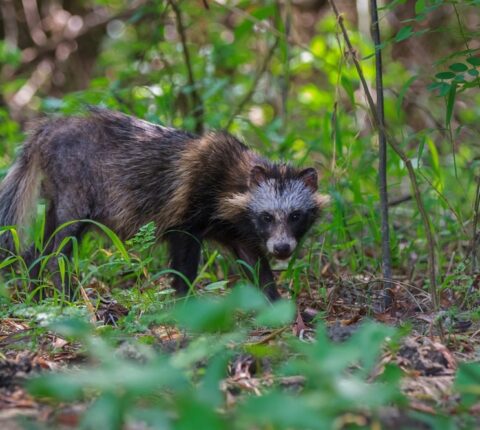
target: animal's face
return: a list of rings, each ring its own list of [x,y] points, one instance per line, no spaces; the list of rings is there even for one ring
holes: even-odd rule
[[[309,168],[294,174],[282,166],[272,174],[260,166],[255,166],[252,171],[250,180],[251,196],[248,206],[250,217],[257,234],[262,240],[264,246],[268,253],[279,259],[287,259],[292,255],[299,241],[312,225],[319,214],[320,209],[328,202],[328,196],[318,195],[317,190],[317,174],[314,168]]]

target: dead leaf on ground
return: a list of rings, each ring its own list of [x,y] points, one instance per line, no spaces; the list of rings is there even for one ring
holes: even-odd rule
[[[438,342],[433,341],[427,337],[407,337],[404,341],[402,346],[398,352],[397,359],[397,363],[406,370],[417,371],[419,375],[428,376],[453,375],[457,366],[456,359],[446,346]]]

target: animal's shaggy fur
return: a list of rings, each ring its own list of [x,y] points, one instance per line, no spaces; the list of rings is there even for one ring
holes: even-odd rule
[[[90,219],[103,223],[125,239],[135,234],[141,226],[151,221],[155,222],[160,237],[169,241],[173,269],[181,272],[191,281],[195,277],[200,254],[200,244],[203,239],[212,239],[230,248],[237,256],[253,266],[258,264],[260,281],[267,295],[274,300],[278,295],[266,256],[276,246],[273,231],[281,230],[280,238],[288,234],[292,244],[309,229],[327,199],[316,192],[316,174],[313,169],[299,170],[285,164],[277,165],[262,158],[226,132],[209,133],[201,137],[183,131],[159,126],[119,113],[93,108],[88,116],[51,119],[38,124],[24,145],[19,157],[0,187],[0,225],[26,224],[39,193],[48,204],[45,234],[49,237],[59,225],[71,220]],[[74,223],[56,234],[46,251],[51,253],[68,235],[80,238],[86,226],[82,223]],[[302,212],[302,225],[287,225],[289,214],[294,210]],[[261,219],[263,213],[274,213],[275,226],[263,225]],[[185,292],[187,287],[181,277],[175,277],[174,285],[178,292]],[[11,248],[11,238],[5,233],[1,238],[4,247]],[[33,259],[35,253],[32,249],[28,255]]]

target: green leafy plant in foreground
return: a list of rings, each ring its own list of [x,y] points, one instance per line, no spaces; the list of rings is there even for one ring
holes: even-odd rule
[[[134,344],[135,357],[126,358],[119,352],[123,349],[82,320],[69,318],[58,319],[50,328],[63,336],[81,341],[94,363],[75,371],[59,372],[41,375],[29,383],[29,392],[38,397],[47,397],[63,403],[95,399],[82,419],[82,428],[119,429],[125,422],[142,421],[150,428],[167,429],[207,428],[212,429],[249,429],[254,427],[287,429],[302,428],[320,429],[333,428],[335,421],[344,413],[367,413],[373,417],[378,409],[393,402],[402,404],[402,398],[398,388],[400,373],[389,367],[380,381],[368,383],[383,347],[395,333],[395,329],[372,323],[366,323],[346,342],[336,345],[329,340],[322,325],[318,327],[317,336],[314,342],[304,342],[283,333],[282,347],[257,344],[249,341],[247,329],[260,326],[280,327],[294,319],[294,306],[289,302],[268,303],[260,292],[249,286],[238,286],[227,297],[209,297],[195,298],[179,303],[164,315],[149,315],[145,317],[148,322],[174,321],[190,333],[202,333],[191,340],[186,347],[169,354],[159,352],[153,348],[139,343]],[[227,362],[247,351],[262,360],[268,359],[276,370],[273,386],[259,386],[260,396],[241,394],[235,406],[227,407],[220,384],[227,376]],[[284,376],[300,376],[304,382],[299,392],[281,388],[280,382]]]

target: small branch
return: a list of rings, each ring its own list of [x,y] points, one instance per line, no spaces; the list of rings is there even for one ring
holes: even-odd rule
[[[386,137],[387,142],[404,163],[407,169],[413,192],[424,226],[428,247],[428,263],[429,269],[430,291],[432,303],[435,312],[439,307],[439,301],[436,281],[435,256],[435,247],[431,224],[427,213],[423,204],[419,187],[411,161],[391,135],[387,132],[386,128],[377,115],[377,111],[362,69],[351,42],[342,17],[337,8],[334,0],[329,0],[331,6],[334,12],[340,27],[350,55],[352,59],[363,88],[373,120],[375,127],[380,130]]]
[[[231,125],[236,117],[243,109],[247,103],[248,103],[255,92],[257,86],[261,78],[265,72],[268,66],[279,43],[280,38],[276,38],[275,41],[270,48],[269,51],[265,57],[263,62],[261,66],[258,70],[254,78],[253,84],[248,92],[240,102],[234,110],[232,115],[229,120],[225,128],[227,131]]]
[[[285,0],[285,20],[282,19],[282,6],[281,1],[277,0],[277,9],[279,26],[284,32],[284,38],[282,38],[281,49],[283,52],[283,72],[280,78],[281,104],[282,127],[285,133],[287,128],[288,116],[288,108],[287,104],[289,91],[290,77],[290,53],[289,38],[291,27],[291,0]]]
[[[36,0],[22,0],[23,7],[26,20],[29,30],[31,38],[37,46],[42,46],[46,44],[48,39],[45,33],[42,28],[41,23],[41,19]]]
[[[412,199],[412,195],[410,194],[402,196],[401,196],[395,199],[393,199],[389,200],[388,205],[390,207],[398,206],[399,205]]]
[[[51,77],[54,67],[51,60],[44,59],[37,67],[25,84],[18,90],[12,98],[9,104],[11,109],[15,112],[17,112],[23,108],[28,104],[38,91]]]
[[[194,78],[193,69],[188,48],[185,27],[182,18],[181,12],[175,0],[168,0],[175,14],[176,18],[177,30],[180,36],[185,64],[187,69],[189,86],[191,87],[191,95],[192,111],[195,122],[195,132],[202,135],[204,128],[204,111],[203,102],[197,91],[197,86]]]
[[[393,296],[388,282],[392,277],[392,268],[389,225],[388,201],[387,186],[387,150],[386,135],[384,131],[385,122],[384,113],[384,103],[383,80],[381,43],[377,5],[377,0],[370,0],[371,26],[372,37],[375,45],[376,87],[377,101],[377,113],[378,119],[382,127],[378,127],[379,143],[379,187],[380,207],[381,229],[382,267],[383,276],[387,281],[384,285],[384,302],[386,309],[392,305]]]
[[[0,2],[0,7],[2,15],[3,24],[5,37],[5,41],[10,45],[14,47],[18,47],[18,28],[17,24],[15,8],[13,4],[12,0],[4,0]]]

